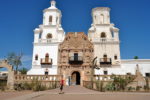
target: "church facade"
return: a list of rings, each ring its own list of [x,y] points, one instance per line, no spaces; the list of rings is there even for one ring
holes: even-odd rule
[[[93,21],[87,35],[83,32],[70,32],[66,34],[61,25],[61,19],[62,15],[60,10],[56,6],[56,1],[52,0],[51,2],[51,6],[43,11],[44,12],[43,17],[43,24],[34,30],[34,42],[32,64],[32,68],[28,71],[27,75],[63,75],[64,79],[69,82],[65,83],[67,84],[71,83],[72,84],[82,84],[82,81],[86,79],[88,75],[91,75],[91,70],[93,65],[93,61],[96,57],[96,65],[101,69],[95,69],[94,72],[95,75],[113,75],[111,74],[119,75],[123,75],[130,74],[135,75],[136,71],[136,67],[138,64],[139,69],[143,76],[150,77],[150,60],[146,59],[140,59],[122,60],[120,54],[120,48],[119,29],[115,27],[115,25],[111,23],[110,18],[110,8],[106,7],[97,7],[92,10],[92,15]]]

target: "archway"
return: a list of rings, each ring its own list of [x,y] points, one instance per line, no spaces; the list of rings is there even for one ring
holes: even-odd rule
[[[8,74],[7,83],[7,87],[10,89],[14,89],[14,74],[13,67],[12,66],[8,64],[7,60],[2,60],[4,61],[0,61],[0,68],[7,68],[8,70]]]
[[[81,80],[80,73],[78,71],[74,71],[71,76],[71,81],[72,85],[80,85],[80,78]]]

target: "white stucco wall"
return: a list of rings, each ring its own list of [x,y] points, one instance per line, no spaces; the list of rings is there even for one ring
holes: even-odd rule
[[[31,70],[26,74],[31,75],[44,75],[47,68],[48,71],[49,69],[49,75],[57,74],[58,60],[58,48],[59,44],[63,41],[65,34],[65,33],[62,27],[61,26],[61,16],[62,18],[61,12],[60,10],[56,8],[56,3],[55,1],[51,1],[51,6],[43,11],[44,12],[43,17],[43,24],[38,26],[40,27],[34,30],[34,34],[33,53],[32,62],[32,66]],[[46,68],[43,68],[43,65],[41,65],[41,59],[45,59],[45,55],[48,53],[49,54],[49,58],[52,59],[52,65],[46,65]],[[47,38],[47,34],[51,34],[52,36],[52,38]],[[52,21],[50,24],[49,17],[52,16]],[[35,60],[35,56],[38,55],[38,60]]]
[[[130,74],[135,75],[136,70],[137,68],[137,64],[138,64],[140,72],[141,72],[144,77],[145,75],[145,73],[150,73],[150,60],[146,60],[145,58],[145,60],[141,59],[137,60],[133,60],[129,59],[131,60],[122,60],[122,64],[119,66],[113,66],[109,68],[108,67],[106,68],[102,68],[99,70],[95,70],[95,74],[100,75],[104,75],[104,71],[107,71],[108,73],[108,75],[113,75],[111,74],[120,75],[126,75],[128,73],[132,73]]]

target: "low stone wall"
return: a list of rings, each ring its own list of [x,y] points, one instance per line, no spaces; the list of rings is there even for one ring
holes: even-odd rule
[[[100,75],[98,76],[94,76],[93,78],[93,82],[88,80],[89,81],[85,80],[87,81],[83,81],[83,86],[87,88],[99,91],[107,91],[106,88],[107,84],[114,82],[112,81],[114,80],[110,78],[112,77],[108,75]],[[134,81],[133,79],[133,81],[128,83],[128,85],[126,85],[125,90],[122,91],[133,91],[146,92],[150,92],[150,78],[146,78],[148,79],[148,83],[143,86],[143,87],[138,85],[139,83],[139,81]],[[123,78],[128,77],[126,76],[120,76]],[[134,77],[136,76],[131,76]]]
[[[60,86],[60,82],[61,76],[59,75],[16,75],[15,74],[14,79],[15,84],[24,83],[31,83],[35,81],[37,81],[41,83],[43,85],[47,87],[52,87],[56,88]]]
[[[104,81],[112,81],[112,77],[111,79],[112,75],[94,75],[93,77],[93,81],[99,81],[97,80]],[[125,78],[129,76],[135,78],[137,76],[133,75],[115,75],[115,76],[123,78]],[[90,75],[86,75],[87,79],[86,81],[91,81],[91,76]]]

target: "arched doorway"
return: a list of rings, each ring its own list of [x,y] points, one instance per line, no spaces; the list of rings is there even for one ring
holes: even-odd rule
[[[14,72],[12,66],[8,64],[7,60],[2,60],[4,61],[0,61],[0,68],[7,68],[8,70],[8,74],[7,83],[7,87],[12,90],[13,88],[14,90]]]
[[[71,76],[71,81],[72,85],[80,85],[80,73],[78,71],[74,71]]]

